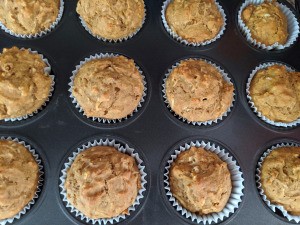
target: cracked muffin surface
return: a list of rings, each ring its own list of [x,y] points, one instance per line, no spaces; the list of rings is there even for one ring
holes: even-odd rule
[[[10,30],[17,34],[26,35],[32,35],[48,29],[55,21],[58,15],[60,6],[60,0],[15,0],[13,1],[9,0],[0,0],[0,20],[2,24]]]
[[[202,148],[192,147],[188,150],[181,152],[171,166],[169,176],[171,192],[184,208],[185,208],[191,212],[197,213],[201,215],[222,211],[226,204],[230,196],[232,187],[231,180],[231,176],[227,166],[227,163],[222,161],[216,154]]]
[[[73,94],[81,107],[83,108],[85,114],[89,117],[98,117],[108,119],[121,119],[131,114],[137,107],[142,97],[144,87],[141,74],[136,67],[134,61],[123,56],[118,56],[114,57],[110,57],[92,60],[85,63],[80,68],[74,79]]]
[[[90,31],[95,35],[99,36],[103,38],[114,40],[125,38],[133,34],[142,27],[145,15],[144,1],[142,0],[79,0],[77,6],[76,11],[85,22]]]
[[[4,140],[0,140],[0,220],[5,219],[13,217],[17,214],[32,200],[37,189],[39,175],[39,171],[38,166],[33,156],[23,145],[18,143],[14,141]]]
[[[126,154],[120,152],[113,147],[107,146],[95,146],[87,149],[78,154],[68,171],[65,184],[65,188],[67,193],[67,199],[72,205],[86,216],[93,219],[105,218],[109,218],[128,213],[128,209],[134,202],[141,187],[141,176],[134,158]]]
[[[288,36],[288,28],[287,19],[285,15],[283,14],[276,1],[267,2],[267,1],[261,4],[257,5],[251,4],[246,7],[242,13],[242,19],[250,31],[253,39],[264,44],[268,46],[272,45],[278,42],[280,44],[285,44],[287,40]]]
[[[217,36],[222,27],[224,23],[223,18],[214,0],[172,0],[167,7],[165,15],[168,24],[171,29],[178,35],[189,42],[198,43],[204,42],[212,39]]]
[[[188,59],[190,60],[181,61],[177,67],[172,70],[166,81],[166,96],[172,110],[177,114],[190,121],[200,122],[217,119],[219,117],[229,109],[233,99],[233,85],[225,81],[224,79],[216,67],[202,60],[194,59]]]
[[[250,85],[250,95],[254,104],[258,111],[262,113],[267,118],[276,122],[292,122],[300,118],[300,72],[291,72],[287,71],[285,66],[281,65],[274,65],[258,71],[257,72],[252,79]]]
[[[282,205],[290,214],[300,216],[300,147],[281,147],[271,151],[271,152],[263,161],[261,169],[261,182],[264,193],[270,201],[274,204]]]
[[[26,49],[20,49],[16,47],[13,47],[9,49],[4,48],[2,54],[0,54],[0,119],[16,118],[30,114],[39,109],[45,102],[48,98],[50,92],[52,80],[50,76],[43,70],[48,67],[39,54],[33,53]]]

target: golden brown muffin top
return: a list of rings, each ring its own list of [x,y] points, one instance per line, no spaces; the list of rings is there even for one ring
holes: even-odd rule
[[[222,211],[226,204],[230,196],[232,187],[230,173],[227,166],[227,163],[222,161],[216,154],[202,148],[192,147],[188,150],[180,153],[171,166],[169,178],[170,178],[170,182],[171,192],[184,208],[188,209],[189,211],[197,213],[201,215]]]
[[[217,6],[213,0],[172,0],[167,7],[165,15],[168,24],[171,29],[178,35],[189,42],[200,43],[205,41],[210,40],[217,36],[222,27],[224,23],[222,16]]]
[[[287,23],[287,17],[283,14],[276,1],[270,2],[266,1],[261,4],[257,5],[250,4],[243,10],[242,15],[242,19],[250,31],[253,39],[264,44],[268,46],[275,44],[277,42],[280,44],[285,44],[287,40],[288,36]]]
[[[48,29],[55,21],[58,15],[60,6],[60,0],[0,0],[0,20],[4,25],[8,29],[17,34],[27,35],[31,35],[36,34]]]
[[[105,218],[109,218],[128,213],[128,208],[134,203],[141,185],[141,177],[136,163],[134,158],[126,154],[120,152],[113,147],[105,146],[98,146],[89,148],[78,154],[67,173],[65,187],[67,194],[67,198],[70,203],[86,216],[94,219]]]
[[[262,164],[261,173],[261,183],[265,194],[270,201],[274,204],[278,204],[283,206],[290,214],[300,216],[300,147],[279,147],[281,148],[274,149],[264,160]]]
[[[230,106],[233,98],[233,85],[225,81],[217,68],[202,60],[188,59],[190,60],[183,61],[171,72],[166,81],[166,95],[171,108],[175,113],[191,121],[195,121],[195,122],[212,120],[216,119],[226,112]]]
[[[32,200],[37,189],[38,182],[39,172],[38,166],[33,156],[23,145],[13,141],[4,140],[0,140],[0,220],[10,218],[14,216],[18,213]]]
[[[80,16],[85,22],[87,26],[92,33],[106,39],[118,40],[127,37],[131,35],[141,28],[145,17],[144,1],[142,0],[79,0],[76,8],[77,12]]]
[[[9,49],[4,48],[2,54],[0,54],[0,119],[21,117],[34,112],[42,106],[48,98],[50,91],[52,80],[51,78],[44,70],[47,65],[37,53],[33,53],[26,49],[22,50],[16,47],[13,47]]]
[[[267,118],[276,122],[292,122],[296,120],[300,117],[300,72],[288,72],[285,66],[279,65],[273,65],[261,70],[257,71],[250,84],[250,95],[254,104],[258,111],[262,113]]]
[[[143,86],[142,77],[135,65],[134,61],[123,56],[118,56],[116,57],[112,57],[92,60],[84,64],[78,71],[74,79],[73,94],[80,105],[83,109],[85,114],[89,117],[99,117],[107,119],[121,119],[131,114],[138,105],[142,97],[143,91]]]

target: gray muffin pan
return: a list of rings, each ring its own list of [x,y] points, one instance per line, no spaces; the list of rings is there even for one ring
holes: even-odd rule
[[[180,144],[193,140],[207,140],[222,146],[234,157],[241,168],[244,180],[244,187],[242,201],[237,210],[220,224],[245,225],[264,225],[268,224],[285,225],[292,224],[278,212],[272,212],[263,201],[258,192],[255,179],[255,172],[258,160],[264,151],[275,143],[288,142],[300,143],[300,127],[280,128],[266,124],[254,114],[248,104],[245,92],[247,79],[253,69],[261,63],[268,61],[285,63],[300,71],[300,46],[299,39],[289,48],[279,51],[267,51],[258,49],[250,45],[242,35],[237,25],[237,13],[242,1],[234,0],[218,0],[227,15],[226,29],[222,37],[215,42],[203,47],[189,47],[178,42],[169,35],[162,24],[161,15],[162,0],[145,0],[147,12],[145,24],[137,34],[127,41],[116,43],[103,42],[90,35],[81,25],[76,9],[76,0],[65,0],[65,10],[61,21],[51,33],[36,39],[23,39],[14,37],[0,30],[0,44],[1,50],[15,45],[36,50],[48,59],[55,77],[55,85],[53,95],[44,110],[26,120],[11,122],[0,121],[0,136],[17,137],[33,146],[42,159],[44,167],[44,184],[38,200],[28,212],[19,219],[13,221],[14,225],[58,225],[87,224],[65,207],[59,189],[61,171],[66,160],[81,144],[93,139],[106,138],[115,139],[123,143],[129,143],[140,155],[144,162],[147,178],[146,191],[140,205],[125,219],[117,224],[152,225],[197,224],[179,214],[167,199],[163,181],[164,168],[169,157]],[[147,94],[141,109],[127,120],[112,124],[104,124],[88,119],[78,112],[71,100],[68,85],[72,72],[81,60],[97,53],[117,53],[132,58],[143,71],[147,82]],[[208,126],[195,126],[187,124],[175,117],[168,109],[163,99],[162,88],[163,79],[168,69],[176,62],[191,57],[205,58],[221,66],[228,74],[235,86],[235,100],[232,110],[226,118],[216,124]],[[285,1],[279,1],[290,7],[292,6]],[[300,15],[292,9],[298,19]]]

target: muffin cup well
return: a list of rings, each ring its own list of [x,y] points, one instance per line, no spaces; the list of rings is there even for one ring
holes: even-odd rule
[[[143,87],[144,87],[141,99],[137,106],[131,114],[124,117],[120,119],[107,119],[99,117],[88,117],[84,112],[83,108],[80,106],[72,92],[74,83],[74,79],[80,68],[86,63],[92,60],[99,59],[115,57],[119,56],[119,54],[115,54],[109,53],[104,54],[100,53],[89,57],[90,58],[86,58],[82,61],[80,61],[79,65],[76,66],[75,70],[72,71],[72,75],[70,78],[69,87],[70,96],[72,100],[72,102],[79,111],[82,114],[87,118],[91,119],[94,121],[105,124],[118,123],[128,119],[134,116],[134,115],[142,106],[145,101],[145,98],[147,89],[147,85],[145,76],[144,76],[142,71],[135,63],[135,66],[139,72],[142,78]]]
[[[144,197],[144,193],[146,190],[146,186],[147,182],[145,177],[147,176],[143,162],[139,155],[134,149],[130,147],[126,144],[122,145],[117,141],[113,139],[98,139],[100,140],[95,140],[88,142],[77,148],[77,150],[68,158],[66,163],[64,163],[64,167],[60,179],[61,182],[59,186],[61,190],[60,194],[64,197],[62,199],[65,203],[67,208],[69,208],[70,212],[73,213],[83,221],[94,224],[98,223],[99,224],[106,224],[109,222],[110,224],[117,223],[129,216],[131,212],[135,211],[137,206],[140,205],[140,200]],[[87,149],[95,146],[111,146],[115,148],[120,152],[129,155],[134,158],[137,164],[141,177],[141,187],[136,198],[134,203],[128,209],[128,215],[121,215],[107,219],[92,219],[86,216],[81,212],[76,209],[67,199],[67,193],[65,187],[64,187],[67,175],[67,171],[71,166],[78,154]]]
[[[175,117],[184,122],[188,124],[191,124],[195,126],[202,126],[211,125],[215,123],[217,123],[224,119],[231,111],[233,107],[233,105],[235,101],[235,89],[233,92],[233,96],[231,104],[228,108],[226,112],[225,112],[220,116],[217,119],[205,121],[199,121],[197,122],[193,121],[189,121],[188,119],[181,117],[183,116],[178,115],[172,110],[166,95],[166,81],[169,76],[173,70],[174,69],[182,62],[185,61],[192,59],[198,60],[202,60],[207,63],[215,67],[221,75],[224,80],[229,83],[233,85],[233,83],[226,72],[220,67],[211,61],[201,58],[191,58],[187,59],[181,60],[180,61],[176,63],[170,68],[168,70],[163,79],[162,90],[163,98],[166,105],[169,110],[174,116]]]
[[[261,4],[265,1],[263,0],[246,0],[241,6],[238,12],[238,25],[242,33],[245,37],[248,42],[254,46],[265,50],[270,50],[274,49],[279,50],[286,48],[292,45],[297,39],[299,35],[299,24],[295,16],[291,10],[288,7],[281,3],[278,3],[278,5],[281,10],[286,17],[287,18],[288,28],[288,33],[289,33],[287,41],[284,45],[278,43],[268,46],[262,43],[257,41],[251,37],[251,32],[243,21],[242,18],[242,13],[245,8],[246,7],[251,4],[257,5]]]
[[[226,26],[226,15],[221,5],[215,0],[214,1],[219,11],[220,12],[224,22],[218,34],[213,39],[202,42],[190,42],[186,40],[180,36],[175,32],[174,32],[168,24],[165,16],[166,10],[168,6],[172,0],[165,0],[162,6],[161,14],[161,18],[164,26],[166,30],[171,36],[174,39],[179,42],[188,46],[192,46],[196,47],[208,45],[213,42],[214,42],[218,39],[224,34]]]
[[[47,59],[41,54],[40,55],[37,51],[31,50],[29,47],[27,50],[34,54],[38,54],[46,65],[45,69],[44,67],[44,72],[49,75],[52,81],[51,80],[51,84],[49,94],[47,98],[40,108],[31,113],[25,115],[20,117],[12,118],[8,118],[2,119],[6,122],[11,122],[24,120],[37,114],[46,107],[47,104],[52,96],[52,95],[54,88],[55,83],[54,78],[55,76],[50,74],[51,72],[51,67]],[[21,48],[21,50],[24,50],[26,48]]]
[[[256,170],[256,175],[255,173],[256,178],[256,182],[259,193],[263,200],[267,205],[273,212],[276,212],[276,209],[280,210],[285,218],[286,218],[290,221],[294,221],[293,220],[297,223],[299,223],[300,221],[300,216],[295,216],[290,214],[285,210],[283,206],[279,205],[276,205],[270,202],[270,201],[265,194],[261,183],[261,172],[262,164],[265,158],[274,150],[281,147],[300,147],[300,145],[293,143],[281,143],[272,146],[263,153],[264,154],[260,157]]]
[[[117,39],[110,39],[102,37],[99,35],[94,34],[88,27],[86,24],[86,23],[82,17],[80,15],[79,17],[81,25],[82,25],[89,34],[96,38],[105,42],[114,43],[122,42],[127,40],[131,38],[137,34],[141,29],[143,26],[145,22],[146,16],[146,8],[144,3],[144,11],[145,13],[141,26],[132,33],[125,37]]]
[[[204,224],[218,223],[218,221],[222,221],[227,218],[236,211],[239,206],[239,204],[242,200],[244,185],[243,186],[244,179],[243,179],[241,170],[234,158],[228,154],[226,150],[217,145],[216,144],[199,140],[196,140],[182,145],[171,155],[165,167],[164,180],[164,188],[168,199],[171,204],[180,214],[186,218],[198,223],[202,222]],[[200,147],[217,154],[219,158],[223,161],[227,163],[229,171],[231,175],[232,189],[231,194],[229,198],[227,203],[222,211],[217,213],[212,213],[205,215],[200,215],[189,211],[180,205],[180,204],[173,195],[170,188],[169,179],[169,171],[172,164],[176,159],[180,153],[186,151],[192,147]]]
[[[56,19],[50,26],[50,27],[45,30],[38,32],[40,33],[32,34],[18,34],[9,29],[0,21],[0,28],[3,30],[7,33],[15,37],[20,38],[29,39],[41,37],[49,33],[57,26],[61,19],[63,14],[64,8],[64,0],[60,0],[60,6],[58,14]]]
[[[39,168],[39,177],[37,185],[37,188],[35,193],[33,199],[31,199],[25,207],[13,217],[7,219],[1,220],[0,221],[0,225],[4,225],[8,223],[13,223],[14,220],[20,219],[20,217],[26,213],[35,203],[38,197],[39,197],[39,193],[43,190],[42,189],[44,178],[43,180],[44,171],[43,173],[44,168],[43,167],[42,162],[39,156],[36,152],[37,151],[23,141],[18,139],[19,138],[7,137],[0,137],[0,140],[4,140],[13,141],[18,143],[22,145],[31,153],[35,160]]]
[[[292,122],[288,123],[280,122],[276,122],[267,118],[256,108],[251,96],[250,91],[250,87],[252,79],[259,70],[264,69],[270,66],[277,65],[281,65],[286,67],[287,71],[292,72],[296,71],[295,70],[288,66],[284,64],[276,62],[269,62],[261,64],[254,69],[251,73],[247,81],[246,88],[246,94],[248,101],[249,104],[252,110],[260,119],[269,124],[275,126],[280,127],[284,127],[286,128],[296,126],[300,123],[300,118]]]

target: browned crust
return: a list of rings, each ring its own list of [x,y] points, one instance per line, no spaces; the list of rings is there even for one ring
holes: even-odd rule
[[[68,171],[65,186],[68,201],[77,209],[86,216],[94,219],[115,217],[128,212],[128,208],[134,203],[141,185],[141,177],[136,163],[134,158],[126,154],[120,152],[113,147],[105,146],[98,146],[89,148],[78,155]]]

